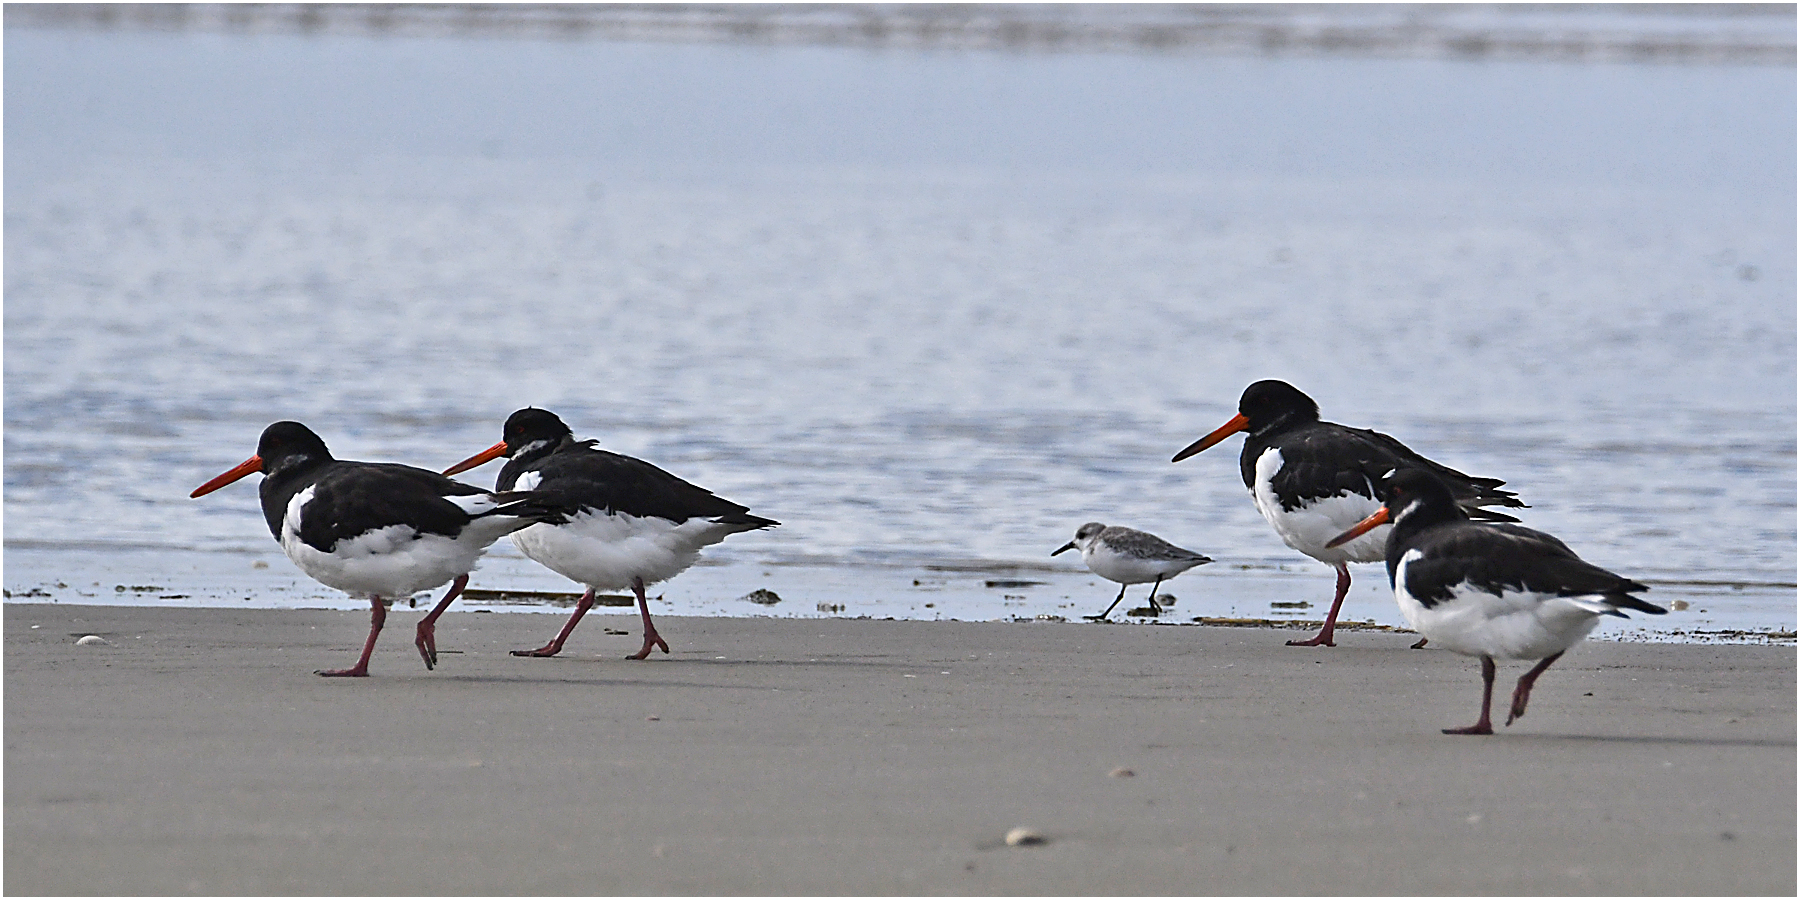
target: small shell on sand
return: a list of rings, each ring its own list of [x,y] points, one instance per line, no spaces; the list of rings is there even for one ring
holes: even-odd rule
[[[739,598],[740,601],[746,601],[763,605],[773,605],[781,602],[781,598],[773,591],[766,589],[757,589]]]
[[[1009,846],[1026,846],[1041,845],[1047,843],[1047,838],[1040,832],[1034,829],[1022,826],[1013,828],[1005,835],[1005,843]]]
[[[110,645],[110,642],[96,635],[87,635],[77,639],[76,644],[80,646],[97,646]]]
[[[1120,767],[1112,770],[1108,773],[1110,777],[1123,778],[1134,777],[1135,773],[1132,769],[1124,767]]]

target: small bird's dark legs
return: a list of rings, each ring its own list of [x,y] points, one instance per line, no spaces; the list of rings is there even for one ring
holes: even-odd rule
[[[524,657],[553,657],[560,652],[566,640],[578,623],[594,603],[595,590],[589,587],[579,601],[571,617],[556,637],[549,643],[539,648],[528,650],[512,650],[510,655]]]
[[[1530,692],[1537,678],[1564,653],[1559,652],[1543,660],[1519,679],[1512,698],[1507,725],[1524,715]]]
[[[1162,578],[1158,577],[1149,594],[1148,598],[1149,608],[1155,613],[1159,615],[1163,608],[1156,602],[1156,597]]]
[[[1475,725],[1464,728],[1444,729],[1442,733],[1457,735],[1492,735],[1492,731],[1489,713],[1493,686],[1496,672],[1495,662],[1490,656],[1481,656],[1484,686],[1480,720]],[[1535,673],[1544,667],[1542,664]]]
[[[317,670],[315,674],[327,677],[366,677],[368,665],[379,634],[384,624],[387,610],[386,603],[379,597],[372,598],[371,627],[359,660],[353,667],[339,670]]]
[[[658,647],[665,655],[670,652],[669,647],[656,631],[648,609],[644,583],[641,578],[634,577],[632,586],[640,609],[644,628],[644,643],[639,652],[628,656],[628,659],[641,660],[647,658],[653,646]]]
[[[1113,609],[1121,602],[1124,596],[1127,586],[1122,584],[1118,595],[1113,602],[1106,610],[1097,615],[1092,615],[1083,617],[1092,620],[1105,620]]]
[[[468,574],[458,576],[453,582],[449,590],[441,600],[417,625],[415,643],[423,658],[428,670],[432,670],[437,660],[437,650],[435,646],[435,622],[447,608],[461,593],[468,581]]]
[[[1345,562],[1336,564],[1337,576],[1336,594],[1331,608],[1318,635],[1308,640],[1287,641],[1288,646],[1335,646],[1333,638],[1336,620],[1342,603],[1347,595],[1352,580]]]

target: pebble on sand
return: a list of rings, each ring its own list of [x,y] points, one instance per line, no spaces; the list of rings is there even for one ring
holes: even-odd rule
[[[76,644],[80,646],[97,646],[110,645],[110,642],[96,635],[85,635],[77,640]]]
[[[1031,828],[1022,826],[1013,828],[1005,835],[1005,843],[1009,846],[1026,846],[1041,845],[1047,843],[1047,838],[1040,832]]]

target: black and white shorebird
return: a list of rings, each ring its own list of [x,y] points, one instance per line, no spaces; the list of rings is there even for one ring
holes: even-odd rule
[[[1340,546],[1391,522],[1384,555],[1393,589],[1404,619],[1437,647],[1481,658],[1484,687],[1480,719],[1474,726],[1444,730],[1449,734],[1492,734],[1489,712],[1497,658],[1540,660],[1516,684],[1506,725],[1524,715],[1533,683],[1552,663],[1591,632],[1602,615],[1626,618],[1622,608],[1658,615],[1666,611],[1631,595],[1649,589],[1644,585],[1585,562],[1556,537],[1520,525],[1472,522],[1449,486],[1432,473],[1411,468],[1397,472],[1383,484],[1386,502],[1379,510],[1328,543]]]
[[[1288,546],[1337,569],[1336,595],[1319,634],[1308,640],[1287,642],[1293,646],[1332,646],[1336,620],[1351,583],[1349,563],[1382,561],[1388,536],[1384,529],[1338,547],[1326,543],[1382,506],[1375,486],[1382,477],[1400,467],[1424,468],[1445,481],[1459,505],[1473,517],[1490,521],[1517,522],[1512,516],[1482,508],[1488,506],[1525,507],[1513,492],[1500,490],[1504,481],[1469,476],[1424,458],[1395,439],[1379,432],[1320,421],[1317,403],[1293,386],[1276,379],[1253,382],[1241,396],[1238,414],[1221,427],[1177,453],[1171,462],[1180,462],[1241,431],[1248,432],[1240,458],[1241,476],[1258,510]]]
[[[1053,556],[1072,549],[1080,549],[1085,566],[1097,575],[1121,584],[1119,595],[1103,613],[1085,618],[1104,620],[1123,598],[1128,585],[1155,581],[1149,595],[1150,610],[1161,611],[1155,596],[1162,581],[1210,561],[1208,557],[1173,545],[1152,534],[1120,526],[1109,526],[1091,521],[1077,529],[1074,539],[1053,552]]]
[[[528,557],[587,588],[570,619],[552,641],[537,649],[512,651],[517,656],[554,657],[594,601],[596,590],[632,589],[643,619],[643,647],[628,659],[646,659],[653,645],[668,654],[669,648],[654,627],[647,605],[646,586],[670,579],[694,564],[701,549],[736,533],[776,526],[778,521],[749,514],[748,508],[724,499],[640,459],[600,450],[592,440],[578,441],[560,418],[544,409],[528,408],[515,411],[504,424],[502,441],[444,471],[449,476],[503,456],[510,458],[497,478],[497,490],[527,490],[556,504],[561,514],[513,533],[514,544]]]
[[[267,525],[289,559],[314,580],[371,602],[371,628],[357,664],[347,669],[318,671],[323,676],[364,677],[390,602],[451,582],[451,589],[417,626],[415,643],[429,670],[436,664],[435,621],[464,588],[477,560],[494,541],[549,514],[530,494],[495,494],[426,470],[399,464],[334,460],[322,439],[302,423],[282,420],[265,428],[255,455],[195,489],[190,496],[198,498],[256,472],[265,475],[258,490]]]

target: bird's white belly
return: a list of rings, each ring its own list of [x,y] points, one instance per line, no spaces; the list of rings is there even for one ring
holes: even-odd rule
[[[307,575],[325,585],[359,597],[379,597],[390,600],[407,598],[418,592],[432,589],[472,570],[487,544],[464,542],[439,535],[421,535],[408,525],[393,525],[367,532],[355,538],[340,541],[329,554],[301,542],[296,532],[285,529],[280,543],[287,556]]]
[[[641,578],[646,585],[670,579],[695,563],[701,548],[720,541],[734,530],[697,517],[680,524],[654,516],[637,517],[621,513],[586,512],[575,515],[564,525],[536,524],[512,533],[513,542],[526,556],[572,580],[601,591],[629,588],[634,578]]]
[[[1492,594],[1464,583],[1452,589],[1456,596],[1427,608],[1405,590],[1405,559],[1397,572],[1395,593],[1402,615],[1413,629],[1430,640],[1432,646],[1471,656],[1536,660],[1562,652],[1586,637],[1597,624],[1598,615],[1571,598],[1526,591]]]
[[[338,542],[330,552],[321,551],[300,540],[301,525],[317,488],[314,484],[291,498],[284,513],[279,541],[286,555],[309,576],[323,584],[359,597],[379,597],[390,600],[407,598],[416,593],[437,587],[471,571],[486,548],[519,522],[516,517],[486,516],[471,520],[455,538],[436,534],[422,534],[409,525],[397,524],[374,529]],[[486,495],[446,498],[472,513],[491,509],[495,502]]]
[[[1084,552],[1084,562],[1092,572],[1108,580],[1122,584],[1140,584],[1168,578],[1195,566],[1198,562],[1183,560],[1154,560],[1117,553],[1103,548],[1092,548]]]
[[[1279,449],[1269,448],[1258,458],[1255,468],[1252,496],[1257,509],[1289,547],[1329,565],[1345,562],[1375,562],[1384,560],[1387,540],[1393,526],[1384,524],[1340,547],[1327,549],[1325,545],[1332,539],[1376,512],[1383,505],[1377,500],[1347,491],[1337,496],[1316,499],[1291,510],[1285,510],[1271,487],[1273,476],[1282,469],[1283,459]]]

